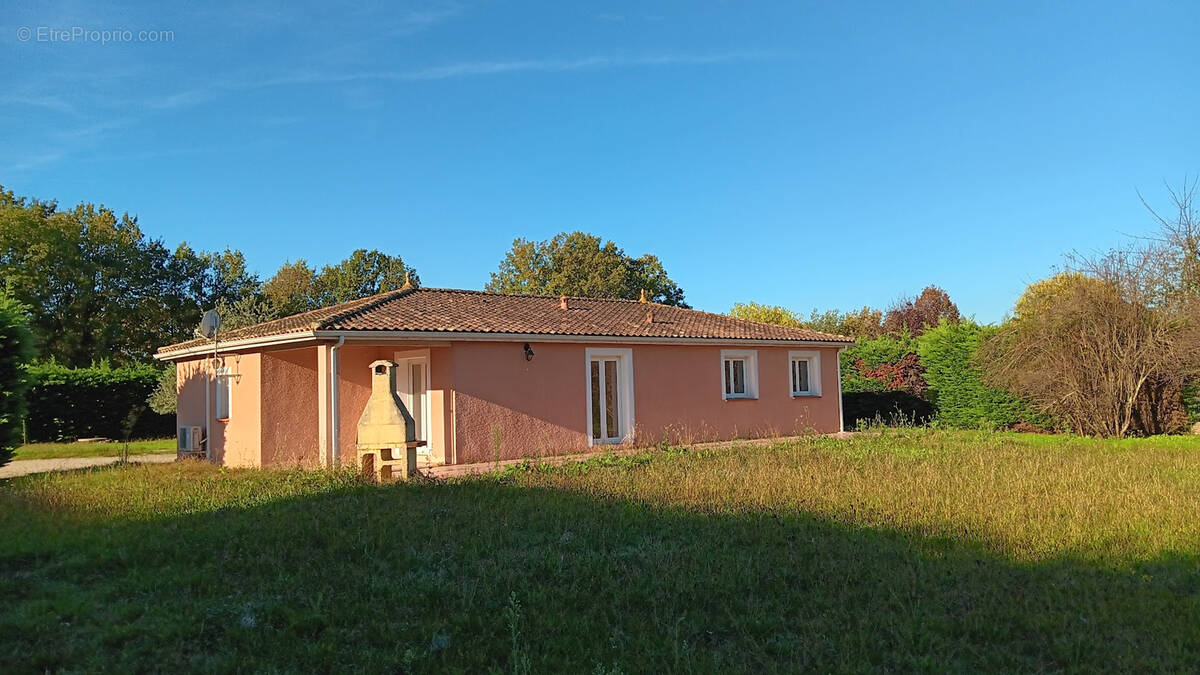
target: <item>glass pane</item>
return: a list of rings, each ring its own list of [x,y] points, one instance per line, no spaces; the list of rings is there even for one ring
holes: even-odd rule
[[[591,408],[592,430],[592,437],[597,440],[601,438],[601,409],[600,380],[599,361],[591,361],[590,368]]]
[[[617,363],[613,361],[604,361],[605,371],[604,375],[605,383],[605,411],[607,438],[618,438],[620,433],[617,414],[618,404]]]
[[[799,393],[807,393],[810,391],[809,386],[809,382],[808,361],[804,360],[799,360],[795,362],[798,375],[798,388],[795,390]]]
[[[732,385],[731,362],[730,360],[724,360],[724,367],[725,394],[728,395],[732,393]]]
[[[226,419],[230,417],[231,382],[232,378],[220,374],[216,376],[216,417],[219,419]]]
[[[738,394],[746,394],[745,383],[745,360],[735,360],[732,362],[733,378],[733,393]]]
[[[423,414],[425,403],[425,388],[423,364],[414,362],[411,366],[411,408],[410,413],[414,421],[416,437],[419,440],[425,440],[423,425]]]

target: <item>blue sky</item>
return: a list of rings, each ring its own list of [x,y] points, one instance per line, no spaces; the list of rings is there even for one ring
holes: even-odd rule
[[[0,184],[21,194],[72,204],[89,200],[138,214],[145,230],[172,245],[184,240],[201,249],[241,248],[264,279],[286,258],[326,264],[361,246],[401,254],[430,286],[481,288],[515,237],[542,239],[577,228],[612,239],[632,254],[656,253],[697,308],[726,312],[733,302],[753,300],[795,308],[881,306],[932,283],[945,287],[964,312],[986,322],[1003,318],[1026,284],[1048,275],[1066,251],[1104,248],[1152,226],[1135,190],[1161,205],[1164,185],[1200,173],[1198,3],[839,3],[563,3],[331,3],[275,2],[122,4],[8,2],[0,16]],[[51,41],[46,29],[170,30],[169,41],[100,44],[86,38]]]

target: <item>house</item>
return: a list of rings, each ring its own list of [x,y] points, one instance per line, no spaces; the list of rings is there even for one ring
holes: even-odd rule
[[[640,301],[569,297],[520,296],[461,290],[406,287],[401,289],[223,333],[215,341],[197,339],[161,348],[155,357],[178,365],[178,420],[181,449],[205,451],[210,460],[229,466],[331,466],[356,462],[356,423],[371,392],[370,363],[383,359],[396,362],[398,396],[412,416],[426,463],[460,464],[581,452],[598,445],[704,441],[842,430],[838,352],[853,343],[850,338]]]

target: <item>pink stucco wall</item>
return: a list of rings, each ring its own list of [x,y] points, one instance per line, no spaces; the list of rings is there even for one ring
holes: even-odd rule
[[[430,366],[430,437],[434,463],[469,463],[577,452],[588,449],[586,344],[531,343],[536,357],[527,362],[521,342],[461,342],[385,345],[345,345],[339,349],[340,397],[337,454],[342,464],[356,462],[357,423],[370,393],[370,362],[403,354],[428,353]],[[841,428],[836,348],[803,348],[821,353],[822,397],[791,397],[789,382],[788,347],[754,347],[758,360],[758,398],[745,400],[724,400],[721,389],[721,345],[604,345],[630,350],[632,356],[635,443],[692,442],[812,432],[831,433]],[[212,422],[214,460],[233,466],[321,466],[321,407],[327,400],[328,343],[314,346],[226,355],[226,364],[240,374],[234,385],[231,419]],[[179,424],[204,426],[204,386],[208,380],[206,359],[179,362]]]
[[[536,354],[532,361],[525,361],[523,343],[457,342],[453,344],[454,360],[454,408],[456,464],[576,452],[587,448],[586,427],[587,418],[584,349],[583,345],[546,343],[531,345]]]
[[[721,346],[643,346],[634,347],[635,428],[638,443],[655,443],[664,439],[670,442],[697,442],[800,434],[813,432],[828,433],[839,431],[841,422],[838,392],[838,364],[836,348],[808,349],[803,351],[819,351],[821,358],[821,397],[791,397],[789,352],[793,347],[757,347],[758,373],[758,397],[754,399],[723,399]]]
[[[339,408],[341,412],[338,426],[339,440],[338,444],[340,461],[344,464],[352,464],[357,460],[356,450],[357,424],[371,392],[369,363],[382,358],[391,358],[386,349],[375,347],[344,346],[340,350],[339,359],[340,399]]]
[[[205,414],[205,389],[208,371],[202,359],[190,359],[181,361],[176,364],[177,382],[177,427],[186,426],[206,426],[204,418]]]
[[[212,362],[206,357],[179,362],[177,368],[177,383],[179,387],[177,425],[208,427],[210,458],[226,466],[248,467],[261,466],[261,355],[257,353],[223,355],[222,362],[234,376],[231,384],[230,417],[224,420],[216,419],[216,398]],[[206,423],[205,389],[209,392],[209,414],[214,417]]]
[[[262,356],[261,394],[262,432],[262,464],[270,466],[294,466],[319,467],[318,393],[317,354],[315,346],[299,349],[264,352]]]
[[[672,442],[696,442],[816,432],[828,433],[840,430],[837,348],[805,348],[821,354],[822,397],[791,397],[788,353],[796,347],[755,347],[758,359],[758,398],[725,400],[721,392],[721,346],[653,345],[603,345],[631,349],[633,366],[635,443],[652,444],[664,438]],[[467,463],[578,452],[588,447],[586,344],[531,343],[536,358],[525,362],[521,343],[458,342],[454,343],[454,378],[456,462]]]

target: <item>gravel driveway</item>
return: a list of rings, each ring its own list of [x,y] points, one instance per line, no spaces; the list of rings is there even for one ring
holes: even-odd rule
[[[118,460],[114,457],[82,457],[80,458],[66,458],[13,461],[4,466],[0,467],[0,479],[52,471],[60,471],[112,464]],[[130,461],[136,463],[167,463],[175,461],[177,455],[173,452],[161,454],[144,454],[131,456]]]

